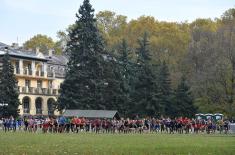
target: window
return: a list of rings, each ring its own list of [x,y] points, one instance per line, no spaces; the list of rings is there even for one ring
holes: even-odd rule
[[[15,64],[16,74],[20,74],[19,63],[19,62],[18,60]]]
[[[53,71],[54,70],[53,66],[50,66],[50,71]]]
[[[19,68],[19,61],[16,61],[15,64],[16,68]]]
[[[55,100],[53,98],[49,98],[51,99],[48,99],[47,103],[48,109],[48,115],[54,115],[54,108]]]
[[[40,98],[36,98],[35,102],[36,110],[36,114],[42,114],[42,98],[38,97]]]
[[[31,64],[27,64],[29,65],[27,66],[30,71],[31,69]]]
[[[43,71],[43,66],[42,64],[39,68],[40,71]]]
[[[59,69],[62,74],[64,72],[64,68],[62,67],[59,68]]]
[[[30,114],[30,98],[26,96],[26,97],[23,98],[23,112],[28,114],[29,112]]]

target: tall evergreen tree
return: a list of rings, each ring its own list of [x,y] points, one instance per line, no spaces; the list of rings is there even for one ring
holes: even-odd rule
[[[153,66],[151,63],[151,58],[149,48],[149,43],[147,33],[145,33],[143,37],[139,40],[138,41],[139,47],[137,50],[137,56],[138,54],[137,63],[138,64],[137,71],[137,75],[135,83],[135,89],[132,97],[133,97],[135,105],[133,106],[133,110],[141,115],[155,116],[156,112],[157,104],[155,96],[156,90],[156,83],[154,74],[152,68],[153,70]]]
[[[129,49],[127,41],[124,38],[118,48],[120,54],[118,59],[120,72],[122,76],[121,77],[121,87],[123,94],[123,104],[122,102],[123,113],[125,116],[130,115],[129,111],[131,107],[131,93],[133,89],[133,87],[132,82],[134,77],[133,76],[133,62],[131,62],[130,58],[131,50]]]
[[[175,108],[173,104],[172,103],[172,98],[173,96],[171,86],[170,75],[169,70],[167,65],[164,60],[164,62],[160,65],[157,83],[158,91],[158,103],[162,109],[159,111],[163,114],[169,116],[174,116]]]
[[[175,111],[175,116],[180,116],[193,117],[197,110],[198,109],[194,106],[193,101],[193,97],[190,91],[190,88],[187,83],[186,80],[185,76],[182,76],[181,80],[176,90],[174,100],[176,112]]]
[[[106,84],[105,82],[105,87],[103,90],[102,95],[105,101],[105,109],[112,110],[118,110],[121,115],[122,113],[122,116],[125,112],[125,103],[124,98],[125,100],[125,95],[122,88],[121,89],[122,81],[122,76],[120,70],[120,68],[118,62],[114,56],[108,56],[107,59],[107,61],[105,61],[104,73]]]
[[[69,61],[66,75],[64,83],[61,86],[60,96],[58,99],[58,109],[62,109],[67,108],[71,109],[75,108],[84,109],[105,109],[105,100],[103,94],[106,88],[105,84],[107,82],[104,76],[104,72],[105,60],[104,58],[105,52],[103,40],[97,28],[96,21],[94,17],[94,10],[88,0],[84,0],[83,4],[80,8],[78,14],[76,14],[77,19],[72,29],[69,34],[69,40],[67,46],[66,53],[68,53],[70,57]]]
[[[17,82],[14,73],[14,69],[12,65],[11,66],[10,57],[7,51],[3,58],[3,63],[0,80],[0,103],[6,104],[8,105],[0,108],[2,108],[1,111],[3,116],[14,116],[14,117],[18,116],[17,110],[20,104],[18,97],[19,96],[17,86]]]

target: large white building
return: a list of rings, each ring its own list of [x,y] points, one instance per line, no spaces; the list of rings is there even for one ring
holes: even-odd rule
[[[11,62],[14,67],[14,71],[16,78],[18,82],[19,98],[21,104],[19,107],[20,111],[20,115],[54,115],[58,114],[58,111],[55,111],[54,106],[55,101],[56,101],[59,94],[60,84],[64,81],[65,73],[65,69],[68,59],[64,56],[52,55],[53,51],[48,51],[47,55],[42,54],[39,50],[33,51],[25,51],[16,47],[9,46],[0,42],[0,68],[2,64],[1,58],[8,50],[11,60]]]

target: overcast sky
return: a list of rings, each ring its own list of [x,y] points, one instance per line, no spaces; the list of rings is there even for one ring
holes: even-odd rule
[[[13,42],[17,42],[17,37],[20,44],[37,34],[45,34],[51,37],[56,40],[56,32],[59,30],[63,30],[70,24],[74,23],[75,19],[75,14],[83,0],[0,0],[0,42],[10,44]],[[150,15],[161,21],[177,21],[175,22],[187,21],[191,22],[197,18],[211,18],[220,17],[224,11],[235,6],[235,0],[91,0],[91,2],[96,11],[108,10],[116,12],[118,14],[127,15],[128,20],[135,19],[142,15]]]

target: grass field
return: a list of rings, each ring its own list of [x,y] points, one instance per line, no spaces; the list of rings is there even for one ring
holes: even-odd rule
[[[0,154],[9,155],[14,154],[18,154],[22,155],[31,154],[33,155],[38,154],[50,154],[52,155],[57,154],[80,155],[82,154],[87,155],[119,155],[152,155],[159,154],[174,155],[178,154],[193,155],[235,155],[235,135],[205,135],[207,134],[199,135],[190,134],[188,135],[180,135],[176,134],[172,135],[162,134],[145,134],[141,135],[137,134],[130,134],[126,135],[122,134],[114,134],[116,135],[108,134],[87,134],[83,133],[77,134],[42,134],[40,133],[36,134],[19,132],[15,133],[5,133],[0,131]]]

